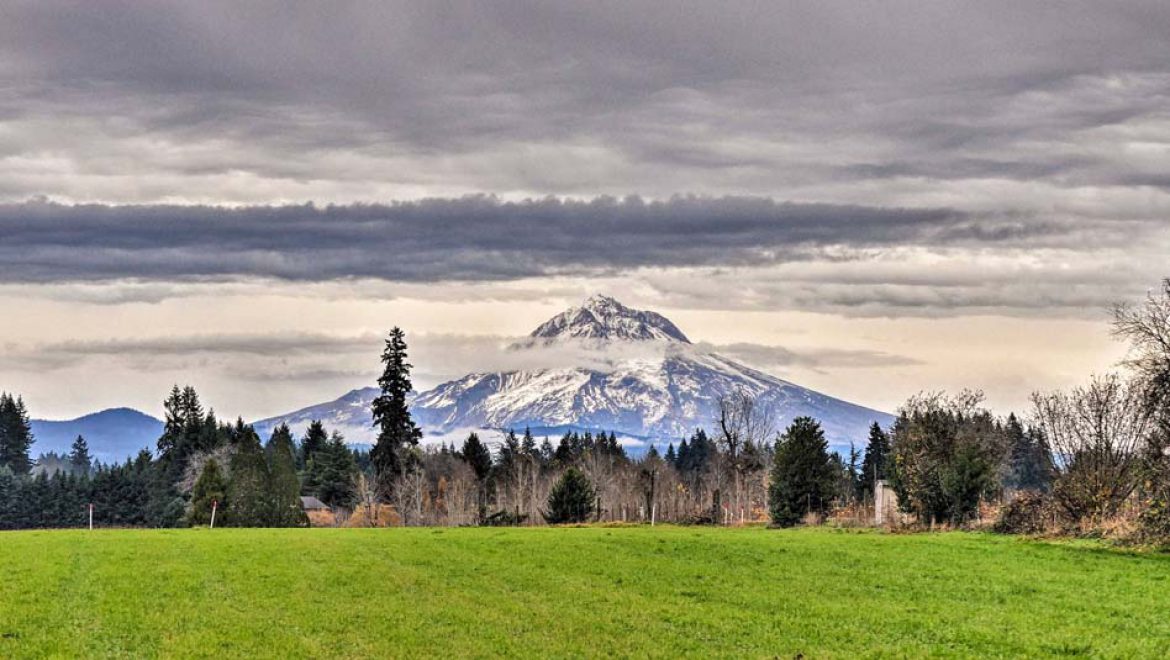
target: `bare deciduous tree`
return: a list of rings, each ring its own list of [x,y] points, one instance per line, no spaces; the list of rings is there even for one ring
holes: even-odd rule
[[[1113,328],[1114,336],[1130,341],[1131,351],[1125,365],[1132,368],[1142,380],[1151,404],[1164,410],[1170,409],[1170,279],[1165,279],[1160,293],[1150,293],[1141,305],[1120,304],[1114,307],[1113,313],[1114,319]]]
[[[1036,420],[1045,433],[1053,452],[1053,462],[1058,475],[1052,492],[1063,511],[1074,522],[1090,521],[1097,522],[1115,514],[1137,486],[1140,455],[1151,428],[1151,417],[1143,386],[1115,375],[1093,378],[1088,386],[1074,389],[1069,392],[1037,393],[1032,396]]]
[[[743,496],[743,485],[746,473],[756,468],[757,461],[753,460],[754,451],[744,449],[761,447],[763,442],[775,432],[774,419],[771,408],[751,394],[743,390],[737,390],[730,394],[719,396],[718,404],[719,445],[726,453],[733,476],[733,490],[735,514],[741,521],[744,517],[745,504]]]

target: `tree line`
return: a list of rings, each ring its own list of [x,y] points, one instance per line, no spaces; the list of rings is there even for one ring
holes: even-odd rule
[[[28,456],[33,440],[22,400],[5,394],[0,400],[0,528],[80,526],[92,502],[96,525],[164,527],[210,524],[214,508],[219,526],[304,526],[308,522],[298,497],[313,496],[340,514],[371,506],[375,525],[380,505],[391,506],[397,522],[410,525],[501,525],[602,521],[726,524],[769,519],[784,526],[870,501],[877,483],[892,478],[907,502],[918,502],[917,483],[958,483],[955,476],[927,476],[890,467],[897,451],[907,451],[916,429],[925,428],[922,416],[904,411],[891,433],[874,423],[864,448],[844,457],[831,451],[817,420],[799,417],[780,433],[773,429],[774,414],[744,391],[720,396],[712,433],[700,428],[661,454],[653,444],[640,456],[631,456],[613,432],[565,432],[556,442],[509,430],[491,447],[473,432],[460,444],[421,445],[422,433],[410,416],[407,398],[412,387],[404,333],[395,327],[386,341],[379,395],[371,404],[378,437],[369,453],[349,448],[342,436],[314,420],[299,439],[281,425],[265,441],[245,422],[224,423],[203,406],[194,387],[174,388],[164,402],[165,426],[153,453],[144,451],[123,464],[103,465],[91,461],[84,438],[78,438],[69,456],[44,455],[34,463]],[[1011,417],[1004,423],[979,416],[1013,458],[1005,465],[1008,484],[1042,487],[1050,468],[1039,464],[1038,435]],[[960,463],[954,468],[968,480],[989,477]],[[949,470],[944,456],[934,461],[937,470]],[[992,480],[984,479],[979,494],[992,490]],[[945,504],[929,515],[951,515]]]
[[[906,522],[928,526],[962,526],[982,517],[989,504],[999,508],[997,528],[1009,532],[1090,531],[1120,517],[1133,522],[1138,539],[1170,539],[1170,280],[1141,304],[1114,309],[1114,332],[1132,345],[1126,373],[1102,376],[1068,392],[1037,393],[1029,415],[997,416],[985,407],[980,392],[917,394],[901,406],[890,429],[873,424],[862,448],[842,454],[831,452],[817,419],[797,418],[778,430],[777,416],[746,391],[720,395],[713,424],[659,451],[654,445],[633,457],[613,432],[567,432],[555,441],[509,430],[491,443],[472,433],[459,444],[424,445],[407,403],[412,387],[405,334],[396,327],[389,333],[381,358],[383,370],[371,411],[378,437],[369,452],[352,449],[340,435],[314,420],[298,439],[283,425],[264,440],[242,420],[226,425],[203,407],[194,388],[174,388],[165,401],[166,424],[154,452],[144,452],[120,465],[94,464],[81,437],[67,456],[29,457],[34,442],[21,398],[0,394],[0,528],[78,526],[92,501],[96,524],[163,527],[208,524],[214,507],[219,525],[298,526],[308,524],[299,497],[312,495],[340,514],[368,508],[367,523],[378,524],[378,510],[392,510],[395,523],[414,525],[504,525],[604,521],[722,524],[767,520],[782,527],[872,507],[876,488],[891,488]]]

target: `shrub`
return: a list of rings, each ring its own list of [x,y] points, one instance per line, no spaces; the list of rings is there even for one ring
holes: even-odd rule
[[[483,523],[484,526],[517,526],[521,525],[528,519],[528,515],[506,510],[500,510],[484,518]]]
[[[1021,493],[1011,502],[1002,508],[993,529],[996,533],[1011,534],[1039,534],[1046,530],[1053,519],[1054,508],[1051,499],[1036,491],[1026,491]]]

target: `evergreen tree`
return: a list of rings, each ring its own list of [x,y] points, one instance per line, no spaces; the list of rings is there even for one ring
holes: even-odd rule
[[[492,466],[492,458],[487,446],[482,443],[476,433],[472,432],[465,441],[460,453],[461,458],[470,466],[475,475],[477,483],[477,502],[479,523],[482,524],[487,516],[488,480]]]
[[[304,435],[298,455],[300,467],[303,472],[301,490],[302,494],[309,495],[316,494],[320,485],[318,481],[321,461],[313,460],[326,449],[329,443],[329,436],[321,420],[313,420]],[[315,464],[318,469],[312,469]]]
[[[223,512],[228,508],[226,499],[227,483],[215,459],[208,459],[204,465],[199,477],[193,486],[191,508],[187,518],[190,525],[210,525],[213,506],[215,502],[220,522],[224,522]]]
[[[191,457],[197,453],[210,451],[222,445],[227,439],[225,430],[220,427],[213,412],[205,413],[196,390],[191,385],[180,389],[176,384],[164,402],[165,415],[164,430],[156,445],[158,460],[152,467],[148,483],[148,502],[145,509],[146,524],[155,527],[173,527],[182,523],[186,515],[187,503],[177,486],[185,473]]]
[[[326,446],[329,440],[328,434],[321,420],[312,420],[303,437],[298,455],[298,468],[303,469],[314,456]]]
[[[530,428],[526,427],[521,444],[521,450],[524,455],[529,456],[535,456],[538,451],[534,437],[532,435]]]
[[[235,448],[230,464],[230,475],[226,498],[230,504],[226,518],[234,527],[262,527],[270,525],[270,498],[268,492],[269,476],[264,451],[253,428],[244,424],[240,419],[233,431],[231,440]]]
[[[21,522],[17,505],[19,498],[20,483],[14,473],[5,465],[0,465],[0,530],[20,529]]]
[[[381,392],[372,403],[373,420],[379,432],[371,454],[377,488],[380,497],[387,499],[392,495],[396,479],[405,472],[406,466],[401,454],[405,448],[416,446],[423,435],[411,417],[407,404],[407,397],[412,389],[410,374],[412,366],[407,361],[407,348],[403,331],[396,326],[389,333],[381,359],[384,365],[384,371],[378,382]]]
[[[555,452],[549,438],[546,436],[541,443],[539,451],[542,467],[546,469],[553,464]]]
[[[349,449],[341,435],[335,431],[326,446],[313,457],[309,470],[314,472],[317,485],[317,497],[324,503],[332,507],[350,508],[359,500],[355,480],[358,474],[358,468],[354,455]]]
[[[6,466],[17,476],[27,475],[32,467],[30,452],[34,440],[27,411],[22,399],[6,393],[0,393],[0,466]]]
[[[864,497],[873,497],[876,482],[887,478],[886,466],[890,452],[890,443],[888,435],[877,422],[873,422],[871,426],[860,475],[860,488]]]
[[[300,483],[296,469],[296,451],[291,433],[287,425],[281,424],[274,431],[266,447],[266,457],[269,479],[268,490],[270,510],[269,517],[269,525],[276,527],[292,527],[307,526],[308,519],[300,501]]]
[[[776,445],[769,487],[769,509],[774,524],[784,527],[795,525],[809,512],[825,512],[835,495],[836,475],[823,432],[818,422],[810,417],[799,417],[794,420]]]
[[[88,475],[92,468],[92,460],[87,443],[81,435],[78,436],[71,446],[71,451],[69,457],[69,461],[73,472],[84,475]]]
[[[497,482],[501,480],[505,482],[513,477],[518,471],[524,458],[520,439],[513,430],[509,430],[499,448],[496,457],[496,462],[494,471]]]
[[[481,441],[476,433],[472,432],[465,441],[460,452],[460,456],[472,469],[478,481],[486,481],[491,470],[492,462],[490,451],[485,444]]]
[[[49,480],[49,499],[46,504],[45,511],[46,518],[44,526],[55,528],[72,528],[84,526],[86,518],[84,492],[88,482],[86,478],[77,476],[69,472],[57,472]]]
[[[547,503],[548,510],[542,514],[548,524],[580,523],[587,521],[593,513],[596,496],[595,491],[589,479],[575,467],[569,467],[551,490]]]
[[[862,497],[863,492],[862,485],[861,469],[862,465],[862,453],[851,441],[848,462],[845,466],[846,478],[845,488],[842,489],[841,494],[846,496],[847,500],[851,502],[859,501]]]
[[[17,517],[20,522],[19,528],[31,529],[47,528],[48,517],[46,513],[50,505],[51,493],[48,477],[46,473],[40,472],[34,478],[24,480],[17,503]]]
[[[677,459],[675,448],[672,441],[668,446],[664,459],[666,463],[674,467]]]
[[[1052,463],[1050,449],[1041,431],[1033,427],[1025,429],[1013,412],[1008,418],[1003,429],[1008,439],[1010,451],[1007,474],[1004,479],[1004,486],[1010,489],[1047,491],[1054,475],[1054,467]]]

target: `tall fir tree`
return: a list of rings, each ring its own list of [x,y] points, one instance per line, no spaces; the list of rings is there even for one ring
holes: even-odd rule
[[[164,402],[165,418],[163,434],[156,443],[158,458],[151,471],[148,503],[146,507],[147,524],[153,527],[172,527],[183,523],[186,514],[187,501],[176,485],[183,477],[192,456],[202,451],[208,451],[222,444],[224,439],[213,412],[205,413],[196,390],[190,385],[180,389],[176,384]]]
[[[329,440],[329,436],[321,420],[312,420],[303,437],[298,455],[298,468],[303,469],[313,457],[318,452],[325,448]]]
[[[233,429],[231,440],[235,450],[230,463],[230,478],[228,483],[227,496],[230,507],[225,517],[234,527],[264,527],[270,525],[270,498],[268,492],[269,477],[267,462],[259,438],[253,428],[239,420]]]
[[[274,431],[266,447],[266,456],[269,477],[268,490],[270,511],[269,516],[269,525],[276,527],[296,527],[307,526],[308,518],[300,503],[300,483],[296,468],[296,451],[291,432],[287,425],[281,424]]]
[[[460,452],[460,456],[471,468],[476,477],[477,487],[477,505],[478,521],[481,525],[487,516],[488,480],[492,466],[492,458],[489,450],[476,433],[472,432],[465,441]],[[517,450],[519,445],[513,433],[511,438],[516,444]]]
[[[383,500],[389,500],[393,494],[395,482],[405,472],[404,450],[417,445],[423,435],[411,417],[407,403],[407,398],[412,389],[410,374],[412,366],[408,361],[407,348],[404,332],[396,326],[389,333],[381,359],[384,366],[383,374],[379,379],[380,395],[373,400],[372,409],[374,424],[379,432],[371,454],[378,494]]]
[[[808,513],[826,511],[836,494],[837,474],[832,457],[828,454],[828,445],[819,423],[810,417],[799,417],[794,420],[776,444],[769,486],[769,508],[773,523],[779,526],[788,527],[796,524]]]
[[[18,529],[21,523],[17,506],[19,499],[19,490],[21,485],[16,476],[6,465],[0,465],[0,530]]]
[[[33,466],[30,451],[34,441],[28,414],[22,399],[6,393],[0,393],[0,466],[6,466],[17,476],[27,475]]]
[[[877,422],[873,422],[870,428],[869,436],[861,469],[860,480],[860,489],[864,497],[873,497],[876,482],[887,478],[887,465],[890,452],[890,441],[888,435]]]
[[[316,496],[324,503],[331,507],[350,508],[358,502],[358,494],[356,480],[358,473],[358,467],[353,453],[345,443],[343,437],[335,431],[326,446],[313,457],[308,470],[315,475],[314,480],[317,485]]]

